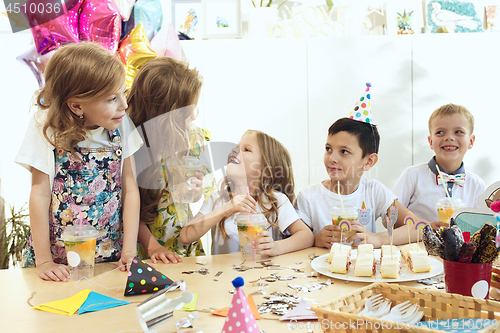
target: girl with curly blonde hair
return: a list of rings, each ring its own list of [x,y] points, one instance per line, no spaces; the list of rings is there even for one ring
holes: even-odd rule
[[[45,69],[45,86],[39,91],[36,99],[39,109],[31,121],[24,141],[16,158],[16,162],[28,169],[33,177],[29,204],[31,232],[24,253],[23,267],[36,267],[40,279],[56,281],[68,281],[69,272],[62,234],[67,225],[90,225],[98,231],[95,262],[117,261],[122,271],[126,270],[126,265],[135,257],[139,220],[139,193],[133,172],[132,156],[142,143],[140,137],[132,134],[135,128],[125,112],[127,106],[125,94],[125,69],[119,59],[97,44],[80,43],[66,45],[56,51]]]
[[[262,213],[267,221],[266,230],[257,233],[258,238],[253,245],[256,254],[274,256],[295,251],[312,246],[315,241],[312,232],[300,219],[292,205],[295,200],[293,175],[290,155],[284,146],[274,138],[260,131],[249,130],[242,137],[237,147],[229,155],[226,171],[227,177],[222,181],[220,192],[215,192],[203,206],[193,220],[181,230],[180,238],[183,243],[188,243],[212,230],[212,254],[221,254],[239,252],[239,240],[237,228],[234,222],[235,213]]]

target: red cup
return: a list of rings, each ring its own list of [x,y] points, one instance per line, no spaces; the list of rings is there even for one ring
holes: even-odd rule
[[[473,263],[463,263],[443,260],[444,268],[444,275],[446,287],[446,291],[449,293],[453,293],[460,294],[464,296],[471,296],[476,298],[487,299],[489,295],[490,284],[492,272],[492,263],[486,263],[481,264]]]

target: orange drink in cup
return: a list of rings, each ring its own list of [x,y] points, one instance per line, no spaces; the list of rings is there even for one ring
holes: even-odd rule
[[[330,212],[332,217],[332,225],[338,225],[343,220],[348,220],[349,222],[358,221],[358,211],[355,207],[351,206],[343,206],[345,207],[338,206],[334,206]],[[347,231],[343,233],[342,238],[343,238],[343,242],[356,233],[356,231],[352,230],[351,231]]]
[[[237,226],[239,238],[240,248],[242,255],[243,259],[253,261],[257,261],[261,260],[261,255],[255,253],[252,247],[252,242],[260,237],[256,236],[260,232],[266,230],[267,221],[264,215],[259,213],[255,214],[237,213],[235,217],[235,223]]]
[[[455,210],[459,208],[463,208],[466,206],[460,198],[452,198],[444,197],[440,199],[436,202],[437,213],[438,212],[439,221],[447,223],[450,223],[450,219]]]
[[[70,272],[70,277],[73,279],[78,280],[83,277],[90,278],[94,277],[94,268],[95,258],[96,240],[98,236],[98,231],[93,227],[89,225],[83,225],[81,226],[75,225],[65,227],[67,228],[62,232],[62,237],[64,241],[68,264]]]

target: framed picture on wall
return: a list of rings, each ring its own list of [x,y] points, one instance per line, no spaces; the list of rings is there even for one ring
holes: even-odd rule
[[[490,32],[499,32],[500,30],[500,5],[487,5],[486,7],[485,5],[486,23],[486,30]]]
[[[205,31],[204,38],[236,38],[241,37],[241,15],[240,0],[204,0],[204,7],[205,15],[204,19],[205,25]]]
[[[444,27],[449,32],[484,32],[483,24],[484,16],[484,7],[481,7],[472,1],[465,1],[453,0],[449,1],[445,0],[426,0],[425,5],[426,19],[427,25],[431,27],[433,33],[438,32],[438,28]]]
[[[185,34],[191,38],[196,40],[200,39],[201,40],[203,36],[203,8],[201,0],[172,0],[172,22],[176,31],[176,32]]]
[[[410,29],[416,34],[420,33],[423,25],[423,15],[422,13],[423,5],[422,1],[416,0],[399,0],[397,1],[386,2],[387,31],[387,34],[392,35],[397,35],[402,26],[403,27]]]

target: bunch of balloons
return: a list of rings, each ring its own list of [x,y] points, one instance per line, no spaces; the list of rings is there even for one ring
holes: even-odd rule
[[[133,78],[142,65],[158,56],[169,56],[180,60],[181,54],[180,44],[172,24],[162,28],[163,17],[160,0],[65,0],[64,14],[46,23],[38,13],[24,13],[25,17],[33,35],[35,46],[16,58],[21,62],[26,64],[33,72],[41,88],[44,84],[43,72],[47,62],[55,51],[62,46],[69,43],[78,43],[82,41],[88,41],[100,44],[112,53],[116,53],[121,59],[127,71],[127,86],[131,85]]]

